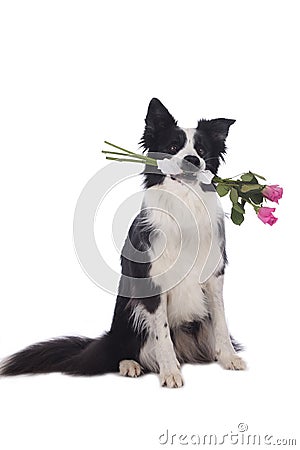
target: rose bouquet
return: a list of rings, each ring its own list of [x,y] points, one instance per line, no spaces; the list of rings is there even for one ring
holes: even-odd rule
[[[262,183],[267,180],[262,176],[250,171],[230,178],[221,178],[213,174],[208,170],[201,170],[197,179],[204,184],[214,183],[217,194],[222,198],[228,194],[232,203],[231,214],[231,219],[235,225],[240,225],[244,221],[245,205],[248,204],[252,207],[260,220],[266,224],[273,225],[278,220],[273,214],[275,208],[269,207],[264,205],[267,200],[278,203],[282,196],[284,190],[278,185],[269,185]],[[185,171],[175,161],[165,158],[161,160],[157,159],[130,151],[106,141],[104,142],[116,150],[103,150],[102,153],[106,154],[106,159],[121,162],[135,162],[157,167],[163,173],[168,176],[175,176],[183,173]]]

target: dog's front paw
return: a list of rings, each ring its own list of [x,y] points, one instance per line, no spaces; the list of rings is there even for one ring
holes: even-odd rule
[[[174,370],[172,371],[161,371],[159,375],[161,386],[165,386],[169,388],[178,388],[183,386],[183,381],[181,373],[179,370]]]
[[[245,361],[239,356],[237,354],[233,353],[228,354],[220,353],[217,358],[217,359],[219,363],[224,369],[231,370],[245,370],[247,369],[247,365]]]
[[[122,360],[119,364],[119,371],[121,375],[126,376],[132,377],[136,377],[140,376],[142,371],[141,367],[138,363],[133,360]]]

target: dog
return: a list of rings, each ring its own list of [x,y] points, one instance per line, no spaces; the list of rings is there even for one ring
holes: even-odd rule
[[[143,175],[144,185],[144,199],[139,213],[131,225],[121,253],[121,275],[111,329],[98,338],[74,337],[62,337],[34,344],[5,359],[1,366],[1,376],[58,372],[66,374],[87,376],[115,372],[131,377],[137,377],[143,373],[152,372],[158,373],[161,385],[171,388],[181,387],[183,383],[180,367],[185,363],[208,363],[216,361],[225,369],[246,370],[246,363],[238,354],[242,347],[229,333],[225,317],[223,299],[223,283],[226,264],[224,213],[218,201],[214,185],[199,182],[197,175],[205,169],[216,175],[220,164],[226,152],[225,143],[230,126],[236,121],[227,119],[200,120],[196,128],[180,128],[174,118],[158,99],[153,98],[149,104],[141,144],[143,151],[159,160],[165,158],[189,168],[176,175],[163,173],[157,167],[146,165]]]

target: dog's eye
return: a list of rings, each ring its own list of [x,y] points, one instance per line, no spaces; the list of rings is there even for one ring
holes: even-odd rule
[[[178,150],[178,147],[177,146],[173,144],[173,146],[172,144],[169,148],[169,151],[174,152]]]

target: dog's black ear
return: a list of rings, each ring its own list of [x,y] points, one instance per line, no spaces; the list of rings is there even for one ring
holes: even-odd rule
[[[202,120],[198,122],[198,129],[202,129],[205,128],[206,132],[208,132],[214,139],[222,141],[225,141],[229,131],[229,127],[236,122],[235,121],[235,120],[230,119],[218,118],[219,119],[207,120]]]
[[[161,133],[177,125],[177,123],[174,118],[163,104],[157,98],[153,98],[150,102],[148,108],[147,115],[145,121],[145,128],[143,136],[140,142],[145,150],[157,151],[157,145],[158,139]]]
[[[178,125],[174,118],[167,109],[161,102],[158,98],[153,98],[149,104],[148,109],[147,115],[145,121],[147,126],[152,128],[161,129],[172,127]]]
[[[150,102],[148,108],[147,115],[145,120],[146,126],[155,129],[162,129],[177,125],[177,123],[173,117],[162,103],[157,98],[153,98]]]

